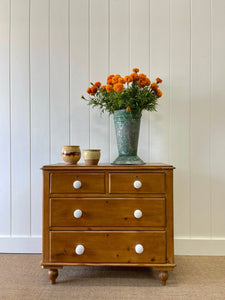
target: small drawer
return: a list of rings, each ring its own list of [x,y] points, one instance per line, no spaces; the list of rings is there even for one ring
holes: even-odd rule
[[[50,179],[50,193],[53,194],[59,194],[57,193],[66,194],[101,194],[105,193],[105,177],[104,173],[86,173],[66,172],[64,173],[52,173]]]
[[[116,194],[165,194],[165,173],[159,173],[153,172],[155,173],[109,173],[109,193]]]
[[[102,232],[94,231],[90,232],[86,231],[82,232],[67,232],[54,231],[50,233],[50,250],[51,262],[66,263],[136,263],[166,263],[166,237],[165,232],[151,231],[138,232],[134,231],[125,231],[121,232],[115,231],[100,231]]]
[[[114,199],[107,198],[101,199],[80,199],[52,198],[50,201],[50,226],[55,227],[88,227],[86,226],[95,227],[93,226],[102,227],[102,226],[109,227],[144,227],[142,226],[151,227],[161,227],[165,226],[165,198],[140,198],[122,199],[118,198]]]

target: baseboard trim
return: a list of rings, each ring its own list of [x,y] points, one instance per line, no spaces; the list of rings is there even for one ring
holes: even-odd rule
[[[205,238],[190,238],[176,237],[174,241],[175,255],[194,255],[205,256],[224,256],[225,252],[225,238],[211,238],[213,239]]]
[[[8,237],[4,236],[0,237],[0,253],[42,253],[42,238],[41,236],[37,236],[29,237],[24,236]]]
[[[194,238],[176,237],[174,241],[175,255],[195,255],[218,256],[224,256],[225,250],[225,238],[216,238],[212,239],[206,238]],[[42,253],[42,240],[41,236],[26,237],[22,236],[11,237],[5,236],[0,236],[0,253]]]

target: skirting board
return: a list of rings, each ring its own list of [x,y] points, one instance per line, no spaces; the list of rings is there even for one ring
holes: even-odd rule
[[[210,239],[202,238],[185,238],[175,238],[174,245],[175,251],[175,255],[195,255],[216,256],[224,256],[225,252],[225,238]],[[14,237],[2,236],[0,239],[0,253],[42,253],[42,239],[40,236],[32,237],[27,237],[21,236]]]

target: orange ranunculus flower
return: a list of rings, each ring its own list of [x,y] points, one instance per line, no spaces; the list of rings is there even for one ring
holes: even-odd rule
[[[97,91],[97,88],[94,84],[91,88],[91,92],[94,93],[98,92]]]
[[[129,76],[132,78],[132,81],[138,81],[139,79],[139,75],[137,73],[133,73]]]
[[[146,78],[146,86],[148,86],[152,83],[151,82],[149,78]]]
[[[101,86],[101,82],[96,82],[94,85],[98,87],[100,87]]]
[[[133,68],[133,72],[138,73],[139,71],[139,69],[137,68]]]
[[[160,98],[162,96],[162,92],[159,88],[157,91],[157,96]]]
[[[131,110],[130,106],[129,108],[128,106],[126,109],[127,112],[130,112]]]
[[[87,93],[90,94],[91,92],[91,90],[90,86],[87,90]]]
[[[105,88],[106,90],[106,86],[104,85],[102,87],[101,85],[101,90],[102,92]]]
[[[125,82],[124,78],[119,78],[118,81],[118,83],[124,84]]]
[[[113,73],[111,76],[110,74],[107,78],[107,80],[109,80],[113,78],[114,77]]]
[[[110,92],[113,90],[113,86],[109,84],[107,84],[106,89],[109,93]]]
[[[158,84],[156,83],[152,83],[151,88],[153,91],[157,91],[158,87]]]
[[[158,83],[162,83],[162,79],[158,77],[156,79],[157,84]]]
[[[145,74],[141,73],[140,75],[139,73],[139,79],[144,80],[145,80],[147,76]]]
[[[124,89],[123,85],[124,84],[119,83],[115,84],[113,88],[114,88],[114,91],[118,92],[122,92]]]

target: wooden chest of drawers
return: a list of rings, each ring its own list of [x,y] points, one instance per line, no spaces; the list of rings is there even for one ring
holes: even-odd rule
[[[43,167],[43,244],[42,267],[48,269],[48,276],[53,284],[58,276],[58,269],[64,266],[89,265],[141,266],[152,267],[159,271],[159,276],[164,286],[168,277],[168,271],[174,269],[173,226],[173,167],[165,164],[156,164],[136,166],[124,166],[102,165],[94,166],[57,164]]]

